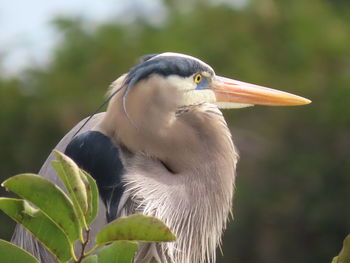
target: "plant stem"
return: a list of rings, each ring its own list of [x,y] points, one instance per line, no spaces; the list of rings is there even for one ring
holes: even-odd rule
[[[98,246],[99,245],[95,245],[91,250],[87,251],[84,255],[86,257],[93,253],[96,249]]]
[[[90,229],[87,229],[86,232],[86,239],[85,239],[83,243],[82,241],[82,246],[80,255],[77,261],[74,262],[78,263],[82,263],[81,262],[85,256],[84,252],[88,243],[89,243],[89,239]]]

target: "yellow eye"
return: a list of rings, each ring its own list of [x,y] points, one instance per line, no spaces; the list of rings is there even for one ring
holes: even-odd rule
[[[198,73],[198,75],[197,73],[194,77],[194,82],[197,84],[201,82],[202,80],[202,75]]]

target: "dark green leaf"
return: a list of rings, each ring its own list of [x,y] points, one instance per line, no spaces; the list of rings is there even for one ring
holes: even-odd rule
[[[80,171],[84,174],[81,176],[85,176],[87,178],[89,185],[87,186],[86,187],[88,195],[88,200],[89,202],[87,214],[86,216],[87,224],[91,224],[93,220],[94,220],[98,213],[99,196],[98,189],[97,185],[94,178],[89,174],[83,170]]]
[[[344,239],[343,246],[343,247],[338,256],[333,259],[332,262],[333,263],[350,263],[350,235],[349,235]]]
[[[56,257],[61,261],[67,262],[71,257],[71,252],[72,246],[64,232],[48,217],[38,209],[31,207],[28,202],[20,199],[0,198],[0,209],[17,222],[21,224],[30,232]],[[0,262],[6,262],[5,260]]]
[[[101,248],[98,253],[98,261],[101,263],[131,263],[136,252],[138,248],[138,246],[135,242],[125,241],[116,241],[109,245]]]
[[[58,224],[67,235],[70,241],[73,242],[79,238],[81,230],[71,201],[63,191],[55,185],[43,177],[33,174],[19,174],[21,175],[14,176],[6,180],[2,185],[8,189],[32,203],[39,208],[56,223]]]
[[[39,263],[39,262],[36,258],[26,251],[19,247],[15,245],[4,240],[0,240],[0,248],[1,262],[12,263]]]
[[[86,220],[85,219],[85,215],[88,209],[88,205],[87,194],[85,186],[83,181],[80,175],[80,170],[78,166],[74,162],[71,158],[58,151],[54,151],[55,155],[56,155],[57,161],[51,162],[62,182],[65,186],[67,190],[74,205],[75,210],[81,225],[87,228]]]
[[[98,263],[99,261],[97,255],[93,255],[89,256],[83,259],[82,262],[83,263]],[[104,263],[110,263],[107,261],[105,262],[101,262]]]
[[[127,217],[122,217],[108,224],[97,234],[96,239],[96,243],[99,245],[119,240],[154,242],[174,241],[175,237],[169,229],[163,222],[156,218],[139,214],[135,214]]]

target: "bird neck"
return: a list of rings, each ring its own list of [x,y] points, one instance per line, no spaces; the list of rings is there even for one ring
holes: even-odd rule
[[[161,262],[182,262],[186,263],[195,262],[215,262],[215,252],[218,245],[229,214],[231,210],[237,155],[233,146],[230,133],[220,111],[214,105],[204,104],[203,105],[183,108],[172,125],[170,132],[171,136],[178,136],[182,133],[180,124],[188,128],[192,140],[185,143],[178,142],[168,149],[167,154],[171,155],[173,159],[180,160],[185,166],[177,174],[169,173],[157,159],[138,153],[132,156],[127,160],[125,181],[126,185],[126,192],[132,197],[130,202],[140,202],[129,207],[140,207],[140,213],[154,216],[166,223],[177,237],[177,241],[173,243],[163,243],[156,246]],[[147,245],[140,247],[139,258],[141,258],[151,250]]]

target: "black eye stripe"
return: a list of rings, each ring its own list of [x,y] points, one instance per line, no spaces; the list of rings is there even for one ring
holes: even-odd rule
[[[209,67],[195,60],[188,58],[172,56],[162,56],[162,57],[150,59],[145,61],[137,66],[131,69],[128,75],[126,82],[127,84],[131,83],[132,78],[134,83],[146,78],[152,74],[157,74],[161,75],[165,77],[171,75],[178,75],[182,77],[188,77],[199,72],[206,72],[210,75],[214,75],[213,70]]]

